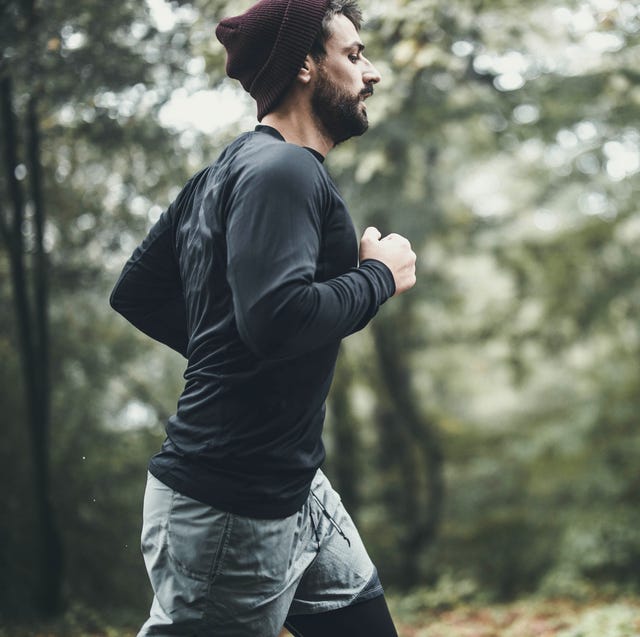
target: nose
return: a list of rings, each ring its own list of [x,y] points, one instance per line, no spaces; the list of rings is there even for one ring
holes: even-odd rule
[[[366,58],[366,67],[363,74],[363,79],[365,84],[373,83],[376,84],[381,81],[381,75],[372,63]]]

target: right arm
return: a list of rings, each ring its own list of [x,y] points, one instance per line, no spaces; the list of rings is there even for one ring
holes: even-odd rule
[[[287,358],[297,356],[344,337],[361,328],[376,314],[380,305],[396,293],[394,274],[384,260],[392,248],[397,247],[395,241],[387,241],[382,249],[373,248],[361,264],[328,281],[316,282],[314,278],[323,238],[324,207],[326,202],[313,165],[314,158],[301,154],[296,166],[286,162],[267,163],[256,170],[236,189],[237,193],[227,225],[227,276],[232,293],[237,326],[242,340],[261,358]]]

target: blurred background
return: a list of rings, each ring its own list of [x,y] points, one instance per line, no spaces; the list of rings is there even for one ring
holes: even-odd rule
[[[418,283],[412,292],[384,306],[369,328],[345,341],[328,409],[326,470],[356,519],[388,591],[416,607],[430,608],[467,601],[502,602],[533,595],[577,599],[638,594],[640,582],[640,5],[632,0],[363,0],[367,53],[384,77],[369,105],[370,132],[332,152],[326,164],[351,208],[359,232],[370,224],[409,236],[418,255]],[[147,612],[150,593],[138,544],[147,460],[158,448],[183,383],[184,359],[136,332],[108,307],[108,294],[125,260],[192,173],[214,160],[227,142],[256,124],[253,102],[224,75],[224,54],[212,31],[220,18],[246,9],[250,1],[4,0],[0,3],[0,398],[0,622],[23,621],[65,613],[86,624],[113,621],[137,626]]]

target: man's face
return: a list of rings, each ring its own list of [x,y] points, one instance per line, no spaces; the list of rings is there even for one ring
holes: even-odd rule
[[[354,136],[363,134],[368,128],[367,110],[364,100],[373,93],[373,84],[380,82],[380,76],[375,68],[363,55],[364,46],[356,29],[349,19],[339,14],[333,18],[330,26],[332,34],[325,46],[326,55],[316,66],[316,73],[311,102],[314,115],[325,132],[336,145]]]

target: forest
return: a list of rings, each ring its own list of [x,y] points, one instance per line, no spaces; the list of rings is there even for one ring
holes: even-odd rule
[[[344,341],[327,408],[325,470],[356,521],[383,580],[401,635],[434,637],[491,636],[623,637],[640,635],[640,4],[630,0],[364,0],[366,52],[384,78],[368,103],[371,126],[366,135],[335,148],[326,161],[360,232],[369,225],[408,236],[418,256],[417,286],[385,306],[367,328]],[[225,54],[213,33],[220,19],[248,8],[250,0],[111,0],[2,0],[0,8],[0,455],[0,637],[36,635],[133,635],[147,614],[151,594],[138,543],[147,460],[159,447],[184,382],[184,358],[137,332],[109,308],[108,295],[126,259],[193,173],[214,161],[227,143],[256,124],[254,103],[224,72]]]

